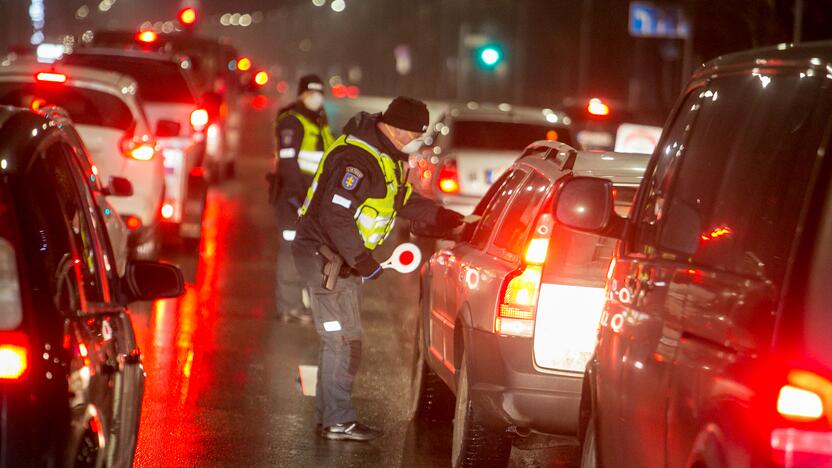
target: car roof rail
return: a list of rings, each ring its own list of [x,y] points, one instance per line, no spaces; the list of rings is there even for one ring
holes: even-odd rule
[[[566,171],[573,170],[578,153],[576,149],[571,146],[561,142],[544,140],[533,143],[528,146],[520,157],[543,154],[545,160],[553,160],[561,170]]]

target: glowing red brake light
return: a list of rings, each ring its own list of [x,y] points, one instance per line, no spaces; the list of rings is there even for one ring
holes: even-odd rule
[[[194,130],[200,131],[206,127],[209,121],[209,115],[206,109],[199,108],[190,113],[190,123]]]
[[[503,335],[531,337],[534,331],[534,323],[542,276],[542,266],[546,261],[553,224],[553,220],[551,214],[543,214],[538,220],[524,254],[524,266],[506,278],[501,291],[501,299],[495,319],[494,332]]]
[[[129,230],[133,231],[139,229],[142,225],[141,219],[134,215],[130,215],[125,218],[125,222]]]
[[[587,110],[591,115],[602,116],[606,116],[610,114],[610,109],[608,105],[604,103],[601,99],[595,98],[591,98],[587,106]]]
[[[43,82],[64,83],[67,81],[67,75],[61,73],[47,72],[41,72],[36,74],[36,80]]]
[[[194,8],[188,7],[179,11],[178,16],[180,23],[186,26],[190,26],[196,23],[197,17],[197,12]]]
[[[155,149],[150,145],[143,144],[133,149],[129,152],[129,156],[134,159],[144,161],[150,160],[154,157],[155,153]]]
[[[789,385],[785,385],[780,390],[778,395],[777,406],[778,413],[788,419],[805,421],[818,420],[823,414],[823,404],[820,396],[813,392]]]
[[[149,31],[142,31],[136,34],[135,38],[137,42],[148,43],[153,43],[157,41],[158,37],[157,33],[147,30]]]
[[[458,170],[457,165],[455,160],[447,160],[441,165],[439,173],[438,186],[441,191],[445,193],[452,194],[458,193],[460,191]]]
[[[256,73],[254,77],[254,82],[259,86],[263,86],[268,83],[269,79],[269,76],[267,72],[261,70]]]
[[[0,334],[0,380],[19,380],[26,372],[28,368],[29,346],[25,335],[19,332],[6,332]]]
[[[135,137],[129,132],[120,140],[120,148],[123,155],[130,158],[141,161],[148,161],[154,158],[156,151],[155,143],[151,140],[149,136]]]
[[[175,210],[174,206],[170,203],[166,203],[162,206],[161,210],[161,214],[163,218],[167,220],[172,218],[175,212]]]

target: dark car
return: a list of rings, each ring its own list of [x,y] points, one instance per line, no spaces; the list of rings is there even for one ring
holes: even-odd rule
[[[178,267],[154,262],[129,262],[124,277],[119,277],[101,209],[96,203],[96,177],[80,142],[69,121],[12,107],[0,107],[0,394],[2,401],[0,424],[0,466],[131,466],[135,448],[144,383],[144,373],[126,304],[133,300],[178,296],[183,290],[183,279]],[[130,193],[129,184],[121,178],[108,193]]]
[[[555,210],[558,221],[586,232],[601,233],[620,239],[607,282],[607,296],[595,353],[587,368],[582,409],[584,433],[583,466],[832,466],[832,189],[832,42],[749,51],[716,59],[697,71],[667,124],[638,193],[629,219],[620,219],[608,209],[612,196],[607,180],[579,177],[563,186]]]
[[[573,436],[577,434],[583,372],[594,347],[598,322],[604,300],[604,281],[614,242],[597,235],[585,235],[564,229],[552,222],[551,195],[564,180],[589,174],[610,179],[617,188],[617,204],[623,214],[628,209],[649,158],[645,155],[577,151],[564,143],[540,141],[529,146],[520,158],[493,185],[473,211],[483,218],[464,232],[459,241],[436,252],[422,270],[420,308],[413,390],[416,415],[432,419],[451,416],[440,412],[455,400],[452,462],[454,467],[507,466],[513,434],[528,435],[532,432]]]

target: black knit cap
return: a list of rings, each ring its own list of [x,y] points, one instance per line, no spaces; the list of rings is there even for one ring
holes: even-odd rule
[[[299,81],[298,92],[299,95],[307,91],[315,91],[323,93],[324,89],[324,85],[322,80],[318,76],[313,74],[302,76]]]
[[[381,121],[396,128],[421,133],[427,130],[429,122],[429,112],[426,105],[422,101],[407,97],[399,96],[392,101],[382,115]]]

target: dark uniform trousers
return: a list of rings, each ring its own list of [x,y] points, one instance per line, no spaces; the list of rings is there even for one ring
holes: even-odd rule
[[[297,272],[292,253],[292,241],[286,239],[284,231],[296,232],[297,226],[297,209],[290,204],[284,193],[278,198],[276,208],[278,221],[279,235],[279,242],[277,258],[277,285],[276,292],[277,314],[282,315],[301,311],[305,308],[302,301],[302,293],[303,283]]]
[[[331,291],[323,288],[323,260],[320,256],[296,251],[295,258],[296,266],[310,295],[312,312],[316,329],[321,341],[316,392],[316,409],[318,421],[325,427],[357,420],[357,415],[352,403],[352,389],[354,380],[358,370],[361,354],[360,292],[362,281],[357,275],[338,279],[335,289]]]

